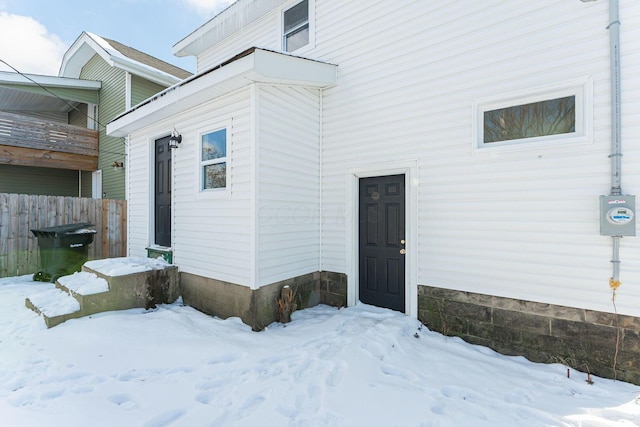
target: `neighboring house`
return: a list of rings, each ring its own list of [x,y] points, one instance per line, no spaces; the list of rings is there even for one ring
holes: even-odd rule
[[[559,361],[602,375],[640,383],[640,368],[635,361],[640,355],[640,250],[633,223],[616,225],[604,218],[611,208],[622,211],[612,222],[628,220],[633,195],[640,190],[640,153],[634,141],[640,137],[640,33],[640,2],[620,0],[620,22],[615,15],[617,0],[595,2],[558,0],[361,2],[240,0],[175,45],[174,54],[197,56],[197,73],[118,117],[106,127],[110,135],[128,138],[129,255],[144,255],[146,250],[169,252],[180,269],[184,302],[219,317],[238,316],[258,330],[277,318],[276,300],[283,285],[295,286],[302,307],[320,302],[350,306],[360,301],[401,311],[442,332],[541,362]],[[622,158],[615,147],[616,117],[621,119]],[[621,102],[611,95],[615,82],[622,82]],[[182,137],[177,149],[168,149],[171,134]],[[599,195],[614,195],[600,207]],[[623,188],[616,184],[624,170]],[[612,305],[613,288],[621,281]]]
[[[77,108],[87,110],[86,105],[98,105],[101,82],[48,76],[0,72],[0,193],[17,193],[92,197],[92,173],[98,169],[98,132],[88,125],[88,119],[75,112]]]
[[[0,73],[0,125],[4,132],[0,132],[0,192],[123,199],[125,184],[125,142],[123,138],[107,137],[104,124],[132,106],[190,75],[184,70],[114,41],[83,32],[64,55],[58,77],[16,74],[4,72]],[[58,138],[59,132],[65,135],[63,141]]]

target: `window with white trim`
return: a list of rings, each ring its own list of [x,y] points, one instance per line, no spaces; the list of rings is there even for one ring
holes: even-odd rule
[[[202,134],[200,140],[200,162],[201,190],[206,191],[220,189],[225,189],[227,186],[227,132],[226,127],[218,130]]]
[[[483,112],[483,143],[488,144],[497,142],[557,135],[574,134],[576,127],[575,95],[543,100],[526,104],[514,105]]]
[[[474,146],[478,149],[485,149],[508,146],[529,146],[533,143],[582,142],[589,141],[591,122],[588,123],[592,107],[590,79],[581,79],[566,83],[533,89],[529,93],[521,92],[500,97],[486,98],[475,102]]]
[[[310,38],[309,0],[303,0],[283,12],[283,49],[287,52],[293,52],[309,44]]]

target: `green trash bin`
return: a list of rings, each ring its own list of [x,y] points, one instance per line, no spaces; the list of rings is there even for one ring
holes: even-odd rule
[[[81,270],[82,265],[88,260],[88,245],[93,242],[95,231],[88,229],[94,225],[86,222],[69,224],[38,229],[32,229],[31,232],[37,236],[42,270],[36,273],[33,277],[34,281],[54,282],[61,276],[68,275]]]

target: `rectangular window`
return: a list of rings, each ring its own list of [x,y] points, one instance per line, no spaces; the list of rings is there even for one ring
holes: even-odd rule
[[[283,46],[285,51],[292,52],[300,48],[309,44],[309,0],[304,0],[288,9],[283,13]]]
[[[505,94],[475,100],[473,107],[473,118],[472,139],[474,151],[515,151],[572,144],[592,143],[593,91],[593,83],[591,77],[585,77],[543,86],[525,89]]]
[[[226,128],[201,135],[201,150],[200,162],[202,181],[202,190],[221,189],[226,188],[227,184],[227,135]]]
[[[525,104],[506,107],[484,112],[483,143],[485,144],[504,141],[558,135],[576,133],[576,97],[574,95],[560,98],[551,99]]]

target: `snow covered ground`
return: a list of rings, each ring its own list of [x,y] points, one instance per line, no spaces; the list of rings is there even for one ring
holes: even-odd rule
[[[177,303],[149,311],[138,309],[106,313],[69,321],[47,331],[41,318],[23,306],[25,297],[43,292],[52,285],[32,282],[28,276],[0,280],[0,427],[44,426],[349,426],[621,426],[640,425],[640,386],[593,377],[594,384],[587,384],[585,374],[572,370],[568,379],[566,366],[534,364],[520,357],[504,357],[484,347],[475,346],[428,331],[415,320],[394,312],[365,305],[340,310],[324,306],[295,312],[289,325],[272,324],[265,332],[255,333],[237,319],[219,320]]]

